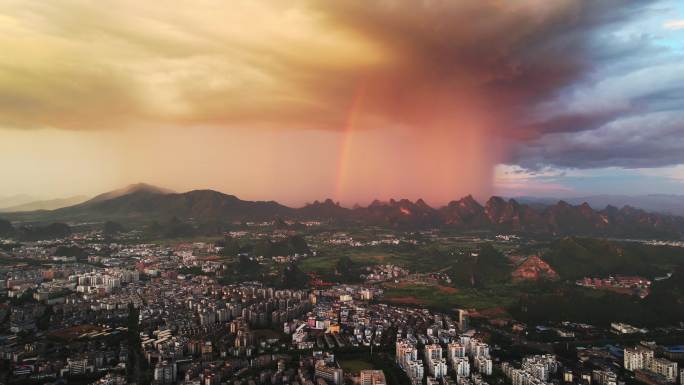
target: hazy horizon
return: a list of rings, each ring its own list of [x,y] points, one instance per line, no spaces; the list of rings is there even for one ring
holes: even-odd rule
[[[484,205],[489,198],[497,196],[506,199],[515,199],[525,203],[532,203],[549,204],[564,200],[569,201],[573,204],[580,204],[579,200],[588,199],[592,201],[597,199],[601,202],[598,206],[593,202],[589,202],[594,209],[602,209],[607,205],[624,205],[618,201],[624,199],[660,198],[665,197],[684,198],[684,194],[604,194],[582,195],[554,196],[516,195],[501,195],[495,194],[484,196],[476,196],[469,194],[458,196],[444,202],[431,202],[419,197],[414,199],[398,196],[383,198],[375,198],[370,200],[350,203],[341,202],[331,197],[322,197],[300,203],[290,203],[267,198],[261,199],[251,199],[226,191],[208,188],[193,188],[186,190],[174,190],[144,182],[137,182],[118,188],[99,192],[93,195],[82,195],[58,197],[40,197],[21,194],[10,196],[0,195],[0,210],[32,203],[73,199],[78,199],[82,202],[95,198],[99,195],[119,191],[123,191],[142,186],[165,190],[169,193],[181,194],[199,190],[211,190],[228,195],[232,195],[243,200],[275,201],[290,207],[297,208],[316,202],[323,202],[329,198],[343,207],[350,208],[357,206],[366,206],[376,201],[386,203],[392,200],[398,201],[404,199],[408,199],[414,202],[419,199],[423,199],[429,206],[436,208],[445,206],[452,201],[457,201],[471,195],[479,203]],[[662,202],[662,210],[667,211],[668,207],[679,211],[680,207],[669,207],[673,202]],[[653,210],[652,206],[642,208]],[[612,199],[604,202],[600,199]]]

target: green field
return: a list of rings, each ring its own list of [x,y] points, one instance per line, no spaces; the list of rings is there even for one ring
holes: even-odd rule
[[[362,359],[342,359],[340,361],[340,365],[345,372],[357,373],[363,370],[367,370],[376,368],[372,363]]]
[[[431,272],[447,268],[458,262],[459,256],[450,254],[448,247],[397,247],[378,246],[361,248],[343,247],[336,247],[323,250],[315,257],[310,257],[302,260],[299,265],[302,270],[308,272],[315,272],[321,274],[331,273],[335,268],[337,261],[343,256],[347,256],[356,264],[367,266],[382,264],[391,264],[407,268],[413,272]]]
[[[425,306],[440,309],[449,310],[460,307],[465,308],[473,308],[479,310],[499,308],[506,308],[516,302],[518,298],[519,288],[507,285],[496,286],[487,288],[453,288],[441,286],[414,284],[404,285],[385,285],[384,300],[390,302]]]
[[[425,246],[402,245],[394,246],[379,246],[355,248],[351,247],[330,247],[320,251],[319,256],[306,258],[299,262],[300,270],[307,272],[314,272],[334,282],[347,280],[351,282],[365,271],[365,267],[380,264],[392,264],[406,268],[413,273],[439,272],[446,273],[451,279],[453,283],[430,284],[418,282],[403,282],[399,284],[386,283],[384,300],[392,303],[430,307],[448,310],[458,307],[481,309],[506,308],[518,300],[519,292],[518,287],[508,283],[512,267],[504,256],[492,246],[478,245],[471,242],[451,242],[447,245],[430,244]],[[348,258],[355,267],[342,275],[338,268],[338,262],[343,258]],[[475,250],[479,251],[480,257],[475,258],[470,254]]]
[[[148,239],[144,242],[163,246],[170,247],[175,246],[182,243],[214,243],[224,238],[221,236],[205,236],[191,236],[171,238],[164,238]],[[135,244],[141,241],[136,239],[129,242]]]

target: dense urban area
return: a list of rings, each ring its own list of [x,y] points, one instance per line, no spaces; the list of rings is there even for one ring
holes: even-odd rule
[[[127,230],[116,222],[84,227],[57,238],[41,240],[5,239],[1,245],[0,288],[3,298],[0,308],[0,381],[9,384],[319,384],[390,384],[529,385],[554,384],[614,385],[641,382],[652,384],[684,384],[684,325],[681,317],[681,266],[684,248],[676,242],[651,242],[568,237],[538,239],[506,234],[460,234],[438,229],[405,231],[369,227],[349,229],[333,228],[316,221],[297,223],[275,221],[242,223],[216,237],[167,236],[156,239],[144,230]]]

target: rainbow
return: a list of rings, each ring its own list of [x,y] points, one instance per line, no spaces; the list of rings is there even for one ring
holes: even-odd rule
[[[361,113],[363,103],[366,93],[366,87],[365,82],[360,82],[354,93],[343,129],[336,170],[335,183],[335,199],[340,200],[343,196],[349,174],[349,162],[351,154],[351,147],[353,143],[353,137],[357,120]]]

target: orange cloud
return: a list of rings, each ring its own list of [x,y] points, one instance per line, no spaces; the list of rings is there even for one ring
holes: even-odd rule
[[[534,126],[522,132],[512,130],[529,107],[574,79],[582,69],[583,35],[575,33],[592,11],[578,0],[465,1],[442,0],[426,2],[386,1],[236,1],[226,4],[211,1],[158,3],[125,0],[106,5],[83,1],[44,1],[24,0],[6,3],[0,23],[0,128],[5,136],[25,141],[25,130],[83,131],[101,139],[96,147],[116,152],[116,180],[159,182],[170,188],[212,187],[251,198],[277,198],[292,202],[332,195],[348,203],[393,197],[423,198],[438,204],[468,193],[485,195],[492,189],[493,167],[507,157],[506,141],[538,135]],[[64,140],[61,150],[76,153],[82,142]]]

